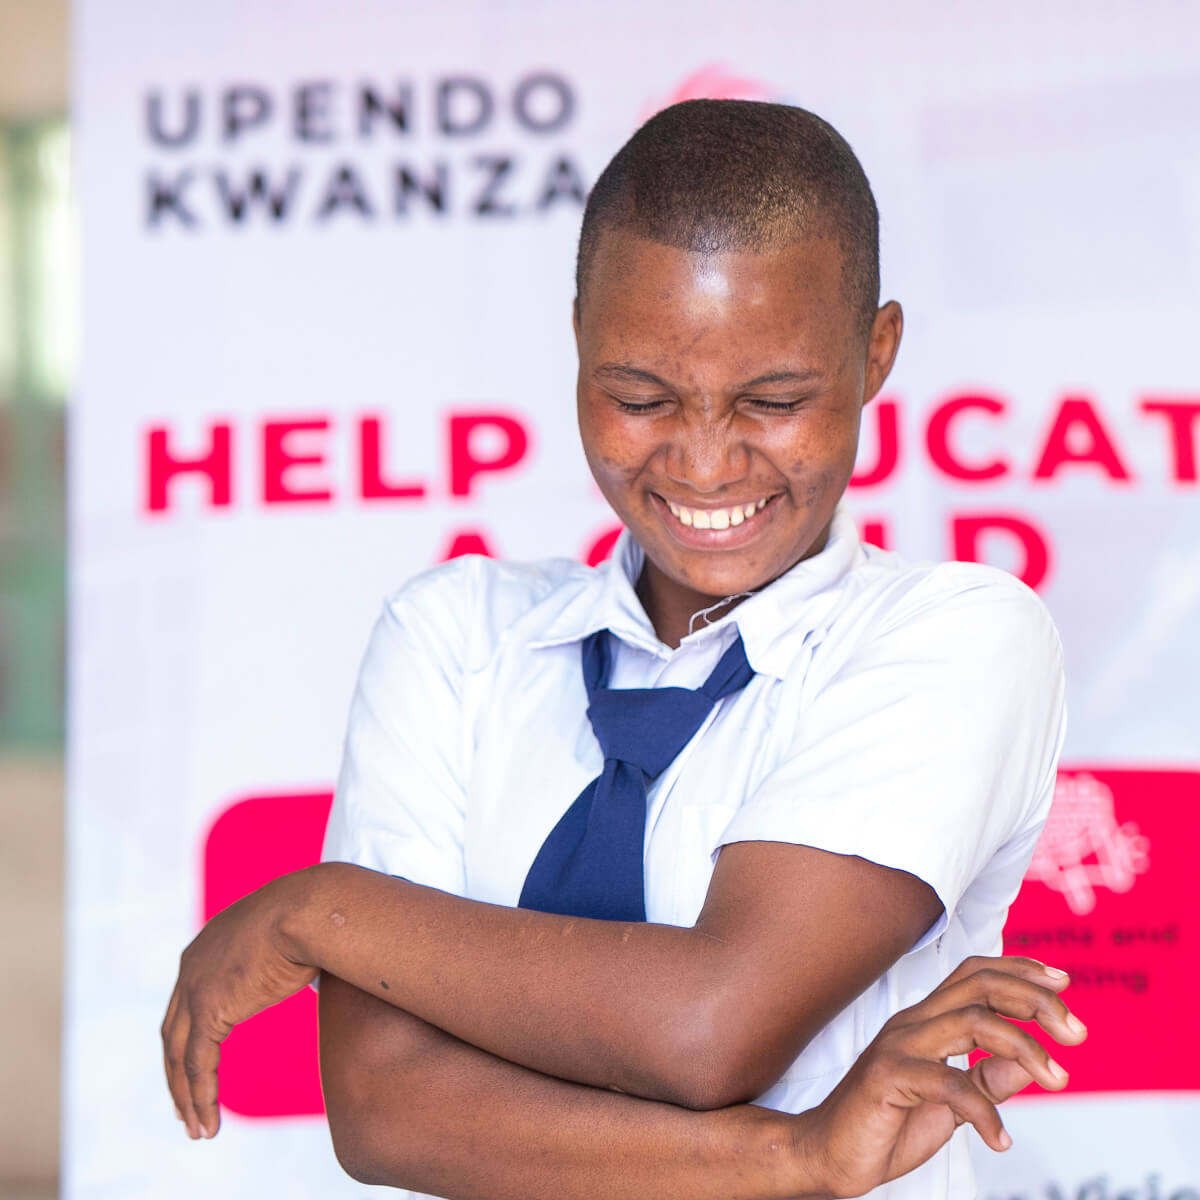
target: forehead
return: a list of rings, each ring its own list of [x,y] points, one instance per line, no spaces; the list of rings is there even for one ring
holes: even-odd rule
[[[733,250],[708,253],[676,248],[620,230],[602,234],[591,262],[579,313],[581,354],[593,351],[613,354],[654,351],[718,352],[732,358],[755,358],[764,353],[838,354],[854,340],[855,321],[843,288],[843,255],[832,237],[810,237],[759,251]]]

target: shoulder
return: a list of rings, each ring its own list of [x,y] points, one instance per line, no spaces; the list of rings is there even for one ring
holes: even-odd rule
[[[938,658],[955,657],[965,661],[996,660],[1014,666],[1034,658],[1053,668],[1061,668],[1062,644],[1049,611],[1039,596],[1009,572],[981,564],[960,562],[916,563],[870,548],[855,572],[854,598],[846,610],[858,609],[857,636],[851,636],[852,650],[867,651],[894,647],[898,653],[910,654],[916,649]]]
[[[434,636],[451,638],[478,649],[494,646],[513,627],[549,622],[550,616],[593,585],[597,571],[569,559],[551,559],[525,563],[503,561],[476,555],[458,557],[413,577],[386,599],[384,619],[407,627],[422,628]]]

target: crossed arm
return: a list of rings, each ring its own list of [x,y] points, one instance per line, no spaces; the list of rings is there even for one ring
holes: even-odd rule
[[[600,1185],[613,1196],[749,1196],[828,1194],[828,1128],[833,1117],[816,1110],[802,1119],[743,1105],[722,1108],[760,1093],[798,1053],[809,1037],[915,940],[936,917],[940,906],[928,887],[910,875],[823,851],[761,842],[726,847],[693,930],[569,919],[463,900],[340,863],[287,876],[220,914],[186,951],[165,1025],[168,1075],[190,1132],[216,1132],[216,1062],[220,1040],[235,1023],[302,986],[319,968],[328,972],[322,996],[322,1068],[333,1139],[341,1160],[356,1177],[468,1197],[593,1195]],[[905,1149],[887,1132],[878,1144],[913,1166],[949,1136],[956,1118],[992,1122],[985,1135],[1000,1148],[1000,1121],[990,1103],[1007,1095],[1010,1079],[972,1087],[956,1109],[946,1098],[961,1073],[912,1080],[912,1061],[941,1072],[948,1030],[939,1024],[933,1059],[906,1056],[889,1076],[869,1054],[863,1068],[874,1087],[850,1088],[850,1105],[868,1095],[878,1119],[895,1121],[905,1102],[921,1113],[922,1127],[949,1121],[928,1150],[915,1140]],[[988,1027],[969,1035],[955,1028],[963,1050],[1001,1038],[1003,1062],[1020,1063],[1021,1085],[1032,1077],[1058,1085],[1042,1050],[972,1001],[965,1019]],[[1076,1041],[1057,1000],[1047,1012],[1050,1031]],[[1035,965],[1037,1003],[1045,1008],[1048,980]],[[903,1094],[878,1108],[880,1089]],[[857,1145],[848,1161],[869,1161]],[[870,1123],[853,1118],[857,1138]]]
[[[693,928],[577,919],[470,901],[347,864],[329,863],[280,879],[215,920],[226,926],[224,942],[236,946],[257,935],[272,944],[254,963],[274,957],[333,975],[475,1047],[547,1075],[698,1109],[713,1109],[753,1098],[775,1082],[812,1036],[915,941],[936,917],[941,907],[930,887],[910,875],[858,859],[779,843],[743,843],[722,850],[701,915]],[[244,971],[241,990],[220,1000],[228,1026],[278,997],[254,993],[255,972]],[[184,972],[199,985],[224,968],[219,939],[211,935],[198,944]],[[198,1042],[204,1071],[215,1069],[215,1043]]]
[[[346,1170],[362,1182],[410,1187],[461,1200],[588,1200],[600,1193],[615,1200],[749,1200],[860,1195],[924,1162],[965,1120],[974,1124],[990,1148],[1004,1150],[1011,1144],[994,1106],[1033,1079],[1057,1091],[1067,1078],[1033,1039],[996,1014],[1036,1021],[1060,1042],[1078,1043],[1086,1033],[1056,995],[1066,984],[1066,975],[1026,959],[969,960],[925,1001],[894,1016],[828,1099],[817,1108],[796,1117],[748,1105],[701,1113],[552,1079],[485,1054],[327,975],[321,994],[323,1079],[336,1152]],[[946,1066],[943,1058],[979,1046],[992,1053],[965,1073]],[[382,1087],[363,1086],[374,1077]]]
[[[933,890],[912,876],[857,859],[775,842],[727,846],[719,858],[705,905],[694,928],[583,920],[477,903],[342,864],[327,864],[308,874],[303,901],[288,907],[281,926],[297,960],[311,963],[481,1049],[546,1074],[698,1109],[711,1109],[751,1099],[773,1083],[820,1028],[918,939],[941,909]]]

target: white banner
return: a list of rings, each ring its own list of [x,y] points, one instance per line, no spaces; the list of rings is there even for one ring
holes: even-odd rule
[[[456,553],[602,558],[616,522],[587,476],[573,421],[572,266],[583,197],[605,162],[645,116],[673,100],[709,94],[794,102],[828,117],[860,154],[882,211],[884,294],[905,304],[906,338],[886,392],[868,412],[850,505],[870,538],[913,557],[980,558],[1020,573],[1051,605],[1067,648],[1071,719],[1057,812],[1008,927],[1009,944],[1073,969],[1072,1002],[1093,1028],[1067,1095],[1012,1103],[1013,1152],[979,1159],[988,1200],[1199,1200],[1200,1050],[1179,1032],[1199,978],[1189,852],[1200,830],[1200,388],[1194,350],[1200,306],[1199,10],[1172,2],[983,5],[651,2],[388,4],[77,0],[74,111],[84,236],[84,369],[72,417],[69,909],[64,1195],[72,1199],[359,1194],[335,1163],[319,1113],[310,997],[300,997],[234,1034],[224,1065],[225,1129],[212,1144],[186,1142],[163,1083],[157,1033],[179,953],[204,917],[260,881],[315,856],[358,659],[382,596],[415,572]]]

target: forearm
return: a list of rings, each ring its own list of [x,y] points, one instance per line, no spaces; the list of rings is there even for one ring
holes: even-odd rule
[[[546,1074],[656,1098],[686,1100],[671,1084],[672,1060],[686,1066],[689,1078],[696,1074],[695,1057],[709,1041],[716,1020],[705,1009],[721,995],[715,983],[728,950],[696,931],[669,926],[580,920],[469,901],[343,864],[326,864],[296,878],[295,900],[285,924],[287,937],[303,959],[479,1048]],[[690,1038],[695,1038],[696,1054],[687,1053]]]
[[[798,1146],[805,1120],[749,1106],[699,1113],[553,1079],[498,1059],[333,978],[325,978],[321,999],[321,1059],[330,1125],[339,1160],[360,1181],[409,1188],[459,1200],[591,1200],[599,1194],[611,1200],[756,1200],[821,1194]]]

